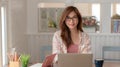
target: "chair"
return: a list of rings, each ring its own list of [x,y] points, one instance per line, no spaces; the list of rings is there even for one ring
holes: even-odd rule
[[[52,45],[45,45],[41,47],[40,50],[40,60],[41,58],[40,62],[44,62],[43,61],[47,55],[51,54],[52,52]]]

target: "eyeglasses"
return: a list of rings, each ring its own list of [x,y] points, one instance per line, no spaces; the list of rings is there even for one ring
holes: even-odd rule
[[[79,18],[77,16],[69,17],[68,15],[66,18],[66,21],[71,21],[71,20],[75,21]]]

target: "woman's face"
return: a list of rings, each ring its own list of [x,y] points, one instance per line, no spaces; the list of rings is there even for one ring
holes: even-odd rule
[[[66,18],[65,22],[67,26],[70,30],[77,29],[78,19],[78,18],[75,12],[73,11],[71,12],[70,12]]]

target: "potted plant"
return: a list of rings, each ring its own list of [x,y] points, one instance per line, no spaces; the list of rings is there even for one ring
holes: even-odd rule
[[[20,57],[20,62],[21,60],[22,67],[28,67],[28,63],[30,58],[30,55],[24,54],[23,53]]]

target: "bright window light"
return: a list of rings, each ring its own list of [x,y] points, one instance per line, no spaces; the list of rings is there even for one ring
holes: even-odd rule
[[[6,33],[7,35],[6,28],[6,11],[5,7],[1,7],[1,17],[2,29],[2,56],[3,66],[5,66],[7,61],[7,53],[6,51],[7,45],[6,46],[7,42]]]
[[[120,4],[117,4],[116,7],[116,13],[120,15]]]
[[[100,21],[100,4],[92,4],[92,16],[96,16],[97,20]]]
[[[111,4],[111,18],[113,15],[113,4]]]

